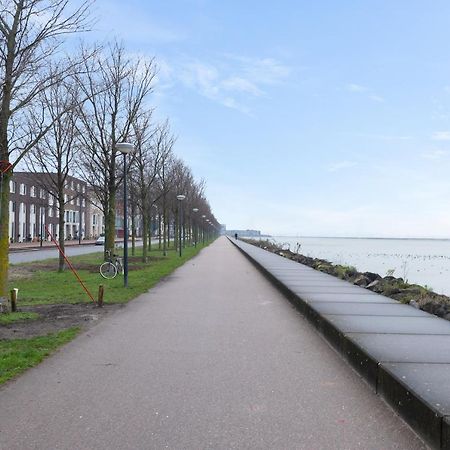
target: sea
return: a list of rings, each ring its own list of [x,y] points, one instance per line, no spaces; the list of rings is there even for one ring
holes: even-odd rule
[[[391,274],[396,277],[400,277],[409,282],[426,286],[440,294],[450,295],[450,239],[397,239],[375,238],[350,238],[316,237],[273,236],[269,238],[260,238],[272,240],[293,251],[297,251],[303,255],[325,259],[333,263],[351,266],[362,272],[367,271],[378,273],[383,276]]]

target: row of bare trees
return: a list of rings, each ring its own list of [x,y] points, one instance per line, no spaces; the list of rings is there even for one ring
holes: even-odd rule
[[[81,45],[79,52],[64,56],[61,54],[66,35],[87,31],[90,27],[89,4],[85,3],[73,10],[68,0],[0,0],[0,71],[2,83],[0,102],[0,169],[3,169],[0,188],[0,298],[6,296],[8,263],[9,185],[14,168],[22,161],[33,171],[45,174],[41,179],[43,187],[53,199],[59,211],[59,244],[64,248],[64,213],[67,202],[73,200],[63,195],[70,175],[81,177],[88,183],[95,204],[101,208],[105,217],[105,250],[113,250],[115,238],[116,205],[123,180],[123,164],[115,145],[120,142],[132,142],[136,149],[129,166],[132,230],[136,230],[136,219],[142,222],[144,251],[142,257],[147,258],[150,233],[157,221],[164,250],[168,243],[168,230],[177,213],[176,195],[182,193],[187,197],[185,207],[187,214],[185,223],[192,224],[192,208],[199,208],[198,221],[206,214],[217,225],[204,194],[204,183],[195,181],[190,170],[173,152],[175,139],[168,122],[158,123],[154,121],[150,99],[156,75],[156,64],[153,58],[130,56],[121,44],[114,42],[104,47],[87,48]],[[189,226],[188,236],[192,235],[193,226]],[[60,271],[64,267],[60,258]]]

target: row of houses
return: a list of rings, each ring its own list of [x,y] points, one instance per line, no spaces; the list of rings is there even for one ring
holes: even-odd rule
[[[59,211],[56,200],[48,191],[45,184],[48,180],[48,175],[43,173],[21,172],[14,172],[10,185],[9,220],[9,226],[8,230],[10,242],[40,241],[41,235],[45,241],[50,239],[46,231],[46,227],[56,239],[59,235]],[[65,205],[65,239],[72,239],[94,239],[104,232],[104,217],[102,212],[95,202],[85,182],[69,175],[66,180],[64,192]],[[124,221],[118,218],[119,224]]]

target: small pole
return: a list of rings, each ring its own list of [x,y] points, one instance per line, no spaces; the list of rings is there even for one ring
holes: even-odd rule
[[[16,312],[17,310],[17,300],[18,290],[19,289],[15,288],[11,290],[11,310],[12,312]]]
[[[98,302],[97,300],[98,307],[103,307],[104,301],[104,285],[99,285],[98,296]]]

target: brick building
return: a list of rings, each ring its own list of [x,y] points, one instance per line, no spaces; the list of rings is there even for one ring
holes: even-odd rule
[[[44,173],[14,172],[10,185],[9,224],[9,237],[11,241],[19,242],[39,240],[42,232],[44,239],[49,239],[45,230],[45,225],[56,239],[59,234],[59,212],[55,198],[49,194],[45,184],[49,182],[49,175]],[[66,203],[65,208],[65,239],[76,239],[80,230],[82,238],[86,237],[86,219],[89,223],[87,203],[87,187],[85,182],[71,176],[67,178],[64,194]]]

